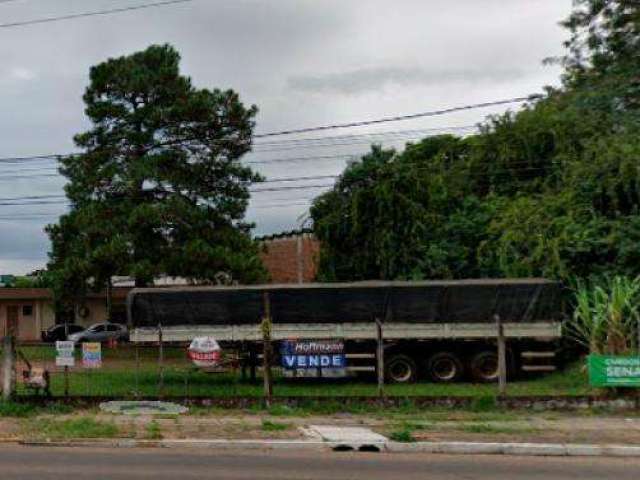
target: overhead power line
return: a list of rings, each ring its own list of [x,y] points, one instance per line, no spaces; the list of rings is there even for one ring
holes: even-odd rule
[[[428,133],[440,132],[444,133],[451,132],[463,132],[475,129],[476,125],[465,125],[433,128],[389,131],[333,136],[325,136],[254,143],[254,152],[260,153],[261,151],[267,153],[297,149],[330,146],[338,146],[355,145],[374,142],[378,139],[385,140],[406,140],[412,138],[425,138]],[[82,154],[75,152],[67,152],[42,155],[24,156],[0,157],[0,163],[17,163],[44,160],[57,160],[62,157],[67,157]],[[250,161],[244,162],[249,164],[258,163],[268,163],[273,160],[268,159],[263,161]],[[343,158],[351,155],[342,154]],[[336,159],[339,156],[331,156]]]
[[[53,195],[40,195],[28,196],[12,197],[8,197],[0,198],[0,201],[24,200],[36,200],[56,198],[64,198],[64,195],[59,194],[55,194]]]
[[[338,155],[308,156],[300,157],[288,157],[273,159],[250,161],[244,162],[247,164],[260,164],[283,163],[293,163],[303,161],[320,161],[338,159],[348,159],[361,156],[364,154],[340,154]]]
[[[438,116],[455,112],[496,106],[515,103],[521,103],[532,99],[529,95],[528,97],[517,97],[513,98],[473,104],[411,114],[377,119],[336,124],[271,132],[254,135],[254,138],[262,138],[312,132],[347,128],[358,127],[400,121],[404,121],[419,118]]]
[[[55,160],[62,156],[66,156],[63,154],[50,154],[46,155],[24,156],[18,156],[6,157],[0,158],[0,162],[5,163],[18,163],[34,161],[43,160]]]
[[[167,1],[162,1],[137,5],[132,6],[102,10],[84,12],[80,13],[42,18],[8,23],[0,24],[0,28],[3,29],[19,27],[31,25],[49,23],[95,16],[100,16],[139,10],[192,2],[195,0],[165,0]]]
[[[274,146],[287,145],[301,143],[312,143],[320,141],[337,140],[345,140],[357,138],[373,138],[377,137],[392,138],[398,138],[402,139],[407,136],[423,136],[429,133],[453,131],[464,131],[478,128],[476,125],[466,125],[462,126],[439,127],[420,129],[410,129],[386,131],[361,133],[362,134],[335,135],[331,136],[311,137],[306,137],[294,139],[258,142],[253,145],[258,146]]]

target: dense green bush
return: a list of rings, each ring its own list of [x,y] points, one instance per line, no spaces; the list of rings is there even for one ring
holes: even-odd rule
[[[333,190],[316,198],[310,212],[321,244],[319,279],[329,281],[369,279],[403,279],[542,276],[564,280],[605,274],[635,276],[640,274],[640,60],[636,51],[640,38],[640,4],[619,1],[578,0],[565,26],[572,32],[568,56],[560,60],[565,66],[562,88],[547,88],[541,98],[533,99],[518,112],[487,119],[477,134],[462,139],[448,135],[429,137],[398,152],[376,146],[357,163],[347,167]]]

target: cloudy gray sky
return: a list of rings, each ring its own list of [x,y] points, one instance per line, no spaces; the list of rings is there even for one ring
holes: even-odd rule
[[[413,113],[537,93],[545,85],[558,83],[559,68],[541,65],[542,58],[561,54],[565,33],[557,23],[569,13],[570,0],[197,0],[190,3],[112,15],[13,28],[0,28],[0,158],[69,152],[73,149],[72,136],[87,127],[81,99],[90,66],[110,57],[130,53],[154,43],[172,43],[183,54],[183,69],[199,86],[234,88],[245,102],[259,105],[257,133]],[[257,162],[304,157],[294,162],[254,164],[269,178],[338,174],[350,156],[364,152],[372,138],[395,147],[432,131],[473,125],[489,114],[506,110],[506,106],[370,127],[262,140],[247,160]],[[64,207],[54,204],[15,206],[0,204],[0,273],[23,273],[45,265],[49,243],[41,228],[55,219]],[[305,188],[255,193],[247,216],[257,224],[256,235],[296,228],[309,200],[333,180],[329,179],[272,184],[268,187],[301,186]],[[0,4],[0,24],[53,16],[143,4],[152,0],[14,0]],[[0,198],[61,193],[63,179],[55,177],[55,163],[46,161],[0,164]],[[316,142],[290,140],[332,136]]]

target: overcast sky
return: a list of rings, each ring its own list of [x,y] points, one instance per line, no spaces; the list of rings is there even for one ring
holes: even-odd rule
[[[558,84],[559,69],[542,65],[543,58],[561,54],[565,33],[557,24],[569,13],[571,0],[195,0],[191,3],[90,18],[13,28],[0,28],[0,158],[70,152],[73,148],[72,136],[88,127],[81,98],[90,66],[110,57],[131,53],[154,43],[171,43],[183,54],[183,71],[199,86],[236,89],[245,103],[259,105],[256,133],[405,114],[538,93],[544,85]],[[488,114],[507,110],[502,107],[369,127],[269,139],[276,143],[298,138],[355,135],[374,132],[403,132],[367,137],[334,138],[315,143],[259,145],[246,161],[307,157],[331,157],[313,160],[255,165],[269,178],[339,174],[349,157],[367,150],[367,141],[375,138],[392,147],[424,134],[424,130],[474,125]],[[22,273],[45,266],[49,243],[41,228],[64,209],[59,204],[12,206],[0,204],[0,273]],[[333,180],[329,179],[267,184],[258,188],[308,185],[304,188],[255,193],[247,217],[257,223],[256,235],[296,228],[306,209],[305,203]],[[0,4],[0,24],[147,3],[153,0],[15,0]],[[55,162],[0,163],[0,198],[61,193],[63,179],[55,177]]]

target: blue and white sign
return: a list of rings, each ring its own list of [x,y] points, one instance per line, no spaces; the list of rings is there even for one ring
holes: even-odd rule
[[[281,342],[280,350],[281,358],[281,363],[286,375],[292,376],[315,377],[333,377],[344,376],[346,373],[346,357],[344,351],[344,342],[340,340],[289,340]]]

